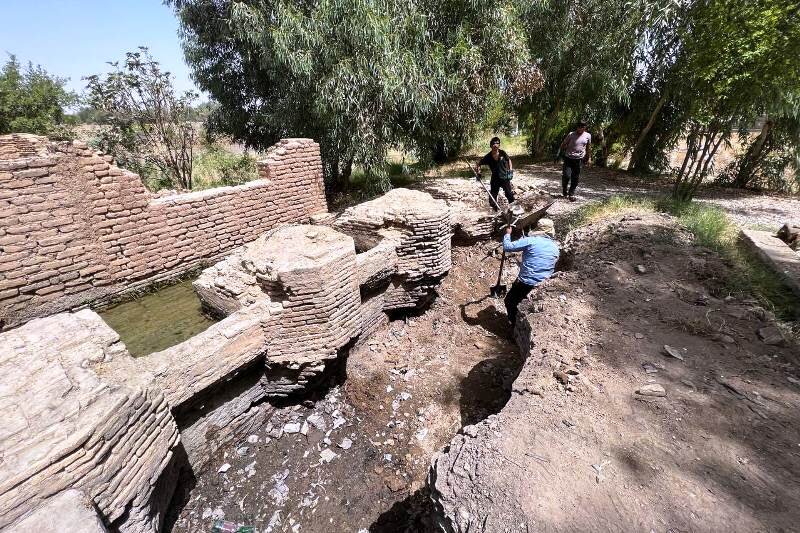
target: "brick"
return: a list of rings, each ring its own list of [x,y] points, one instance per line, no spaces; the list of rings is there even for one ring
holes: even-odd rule
[[[56,285],[52,285],[38,289],[35,293],[38,295],[44,295],[61,291],[65,288],[63,284],[58,284]]]
[[[26,170],[21,170],[14,172],[15,178],[19,179],[23,179],[39,177],[48,175],[51,171],[47,168],[34,168]]]
[[[14,289],[0,290],[0,300],[3,300],[11,298],[16,296],[19,294],[19,290],[15,288]]]

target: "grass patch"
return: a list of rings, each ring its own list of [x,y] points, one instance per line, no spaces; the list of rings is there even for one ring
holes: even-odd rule
[[[247,153],[240,154],[232,152],[217,144],[209,144],[197,152],[194,157],[192,170],[193,190],[202,190],[222,186],[240,185],[258,178],[258,171],[256,159]]]
[[[613,196],[602,201],[586,204],[576,211],[567,222],[567,231],[611,217],[627,214],[664,212],[675,216],[683,226],[693,234],[698,244],[719,253],[731,266],[731,271],[726,278],[725,287],[729,294],[755,298],[766,308],[772,311],[781,321],[800,321],[800,302],[776,274],[753,254],[738,242],[739,229],[721,208],[706,204],[690,202],[679,202],[666,198],[656,200],[626,196]]]

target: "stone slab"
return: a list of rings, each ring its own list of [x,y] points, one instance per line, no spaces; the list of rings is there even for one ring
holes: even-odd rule
[[[740,234],[741,241],[757,254],[772,270],[776,272],[791,289],[794,294],[800,297],[800,255],[789,247],[786,243],[779,239],[772,232],[743,229]]]

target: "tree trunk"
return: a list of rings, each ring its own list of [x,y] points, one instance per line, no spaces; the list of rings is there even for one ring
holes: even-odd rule
[[[764,146],[773,129],[774,123],[772,119],[767,117],[758,136],[748,149],[741,162],[734,183],[734,187],[744,188],[749,184],[753,177],[756,168],[760,159],[764,154]]]
[[[633,171],[638,170],[638,166],[643,154],[644,142],[655,123],[661,110],[666,102],[668,94],[665,90],[652,112],[645,126],[640,133],[634,146],[629,165],[629,170]]]
[[[353,163],[353,159],[351,156],[344,164],[339,175],[340,185],[340,190],[345,190],[349,189],[349,182],[352,172]]]

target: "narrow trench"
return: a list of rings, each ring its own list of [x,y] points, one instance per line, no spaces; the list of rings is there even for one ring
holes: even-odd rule
[[[339,358],[320,385],[309,395],[267,405],[274,410],[267,423],[240,436],[238,440],[219,450],[205,469],[182,481],[166,521],[165,530],[175,532],[210,531],[216,518],[255,528],[258,532],[401,531],[434,531],[425,480],[432,459],[464,425],[473,424],[499,411],[509,398],[511,385],[523,363],[510,332],[501,301],[487,296],[497,274],[496,243],[483,243],[453,248],[453,268],[442,283],[437,296],[425,309],[391,317],[389,324]],[[504,273],[508,282],[517,275],[513,265]],[[307,432],[294,432],[298,425],[307,427]]]

